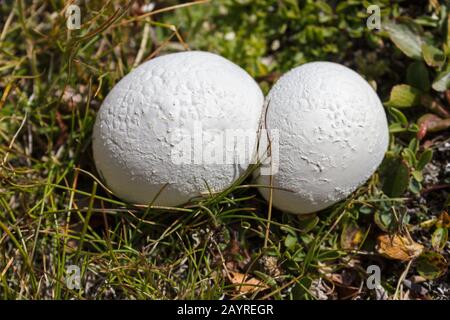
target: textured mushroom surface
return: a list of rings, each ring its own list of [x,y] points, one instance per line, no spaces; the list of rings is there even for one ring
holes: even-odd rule
[[[342,65],[329,62],[312,62],[293,69],[281,77],[270,91],[266,100],[267,112],[265,123],[268,130],[279,129],[279,155],[278,172],[273,175],[273,203],[276,208],[292,213],[309,213],[323,209],[345,198],[366,181],[374,172],[381,162],[387,149],[389,136],[386,116],[382,104],[375,91],[359,74]],[[261,176],[257,178],[259,184],[270,185],[269,175]],[[260,188],[261,194],[268,200],[270,189]]]
[[[119,197],[132,203],[149,204],[159,195],[153,204],[170,206],[182,204],[203,193],[222,191],[236,180],[247,167],[248,163],[237,161],[230,163],[226,161],[213,163],[198,156],[198,152],[213,149],[228,129],[242,129],[257,133],[264,97],[257,83],[241,68],[224,58],[208,52],[191,51],[187,52],[170,54],[153,59],[143,64],[123,78],[111,91],[105,99],[98,113],[93,134],[93,148],[95,163],[98,171],[108,187]],[[192,150],[193,154],[191,163],[181,162],[174,158],[174,151],[184,139],[182,133],[192,135]],[[241,155],[246,152],[240,144],[235,143],[223,152],[228,154]],[[202,131],[201,140],[195,139],[196,127]],[[251,149],[255,146],[246,146]]]

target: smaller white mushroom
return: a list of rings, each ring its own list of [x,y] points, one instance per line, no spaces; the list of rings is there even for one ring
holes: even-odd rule
[[[373,88],[358,74],[345,66],[328,62],[313,62],[293,69],[281,77],[270,91],[266,100],[267,112],[265,123],[267,129],[272,135],[276,129],[279,134],[278,156],[279,160],[275,165],[279,170],[273,177],[273,203],[276,208],[293,213],[309,213],[323,209],[345,198],[366,181],[374,172],[384,157],[388,144],[388,127],[385,113],[381,102]],[[270,175],[259,175],[257,184],[270,185]],[[269,200],[270,188],[260,188],[260,193]]]

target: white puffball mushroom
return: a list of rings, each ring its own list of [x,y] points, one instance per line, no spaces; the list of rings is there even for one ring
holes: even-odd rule
[[[242,162],[224,157],[235,155],[239,156],[255,148],[257,131],[264,101],[264,97],[257,83],[241,68],[223,57],[207,52],[191,51],[165,55],[146,62],[124,77],[106,97],[97,115],[93,133],[93,151],[96,168],[108,187],[120,198],[132,203],[171,206],[181,205],[202,194],[222,191],[233,183],[246,169],[253,160],[249,158]],[[254,132],[253,145],[231,144],[223,150],[222,139],[226,131],[235,129]],[[226,153],[223,158],[220,152]]]
[[[340,64],[328,62],[312,62],[293,69],[281,77],[270,91],[266,100],[267,112],[264,127],[269,131],[279,129],[278,171],[273,176],[272,188],[273,192],[272,200],[275,207],[291,213],[309,213],[321,210],[345,198],[365,182],[375,171],[381,162],[387,149],[389,138],[387,120],[381,101],[371,86],[356,72]],[[260,175],[257,179],[258,184],[270,185],[270,175]],[[265,199],[269,199],[270,188],[258,188]]]

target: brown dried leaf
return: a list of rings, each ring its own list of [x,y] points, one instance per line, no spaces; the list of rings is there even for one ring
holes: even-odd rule
[[[237,272],[229,271],[230,276],[230,280],[232,284],[236,285],[236,290],[240,293],[252,293],[256,291],[260,291],[268,289],[269,287],[260,280],[256,278],[252,277],[248,277],[244,274]]]
[[[345,225],[341,234],[341,247],[348,250],[353,249],[358,249],[360,246],[364,238],[364,234],[362,229],[357,225],[354,222],[353,224],[349,224]]]
[[[450,228],[450,215],[445,211],[443,211],[439,217],[438,222],[438,226],[440,226],[446,228]]]
[[[378,236],[378,252],[383,255],[391,259],[404,261],[408,261],[420,255],[425,247],[415,242],[411,239],[403,236],[397,235],[391,236],[387,234]]]

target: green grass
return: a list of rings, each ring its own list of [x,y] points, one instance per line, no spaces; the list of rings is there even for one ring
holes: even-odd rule
[[[448,1],[432,1],[421,6],[404,1],[378,1],[384,21],[407,17],[412,30],[439,51],[436,55],[410,58],[411,47],[395,39],[389,31],[373,31],[366,28],[366,1],[261,1],[229,0],[180,5],[175,1],[159,1],[152,15],[139,12],[139,1],[81,1],[82,25],[80,30],[67,30],[64,1],[28,1],[20,0],[0,6],[0,298],[5,299],[220,299],[316,299],[377,298],[377,293],[366,286],[368,265],[380,265],[382,286],[390,299],[415,298],[449,299],[447,266],[450,256],[448,237],[449,222],[445,220],[450,179],[443,169],[448,162],[450,137],[448,128],[449,84],[439,80],[448,74],[450,43]],[[112,195],[97,177],[91,150],[91,133],[97,110],[115,83],[140,63],[159,54],[183,50],[187,48],[218,52],[240,65],[255,77],[266,93],[278,76],[292,67],[312,60],[330,60],[346,64],[359,72],[374,86],[385,104],[389,118],[391,135],[390,150],[382,167],[369,181],[346,200],[318,213],[300,216],[286,214],[270,208],[258,194],[250,177],[245,177],[225,191],[178,208],[131,206]],[[376,238],[383,233],[409,235],[426,249],[427,254],[408,261],[389,260],[377,251]],[[243,290],[232,278],[232,273],[244,274],[260,281],[260,290]],[[67,269],[71,264],[81,268],[81,289],[70,289],[66,283]],[[413,293],[402,279],[414,280],[429,291],[426,296]],[[439,124],[421,119],[424,114],[440,116]],[[433,181],[429,161],[440,170]],[[446,58],[441,64],[439,52]]]

